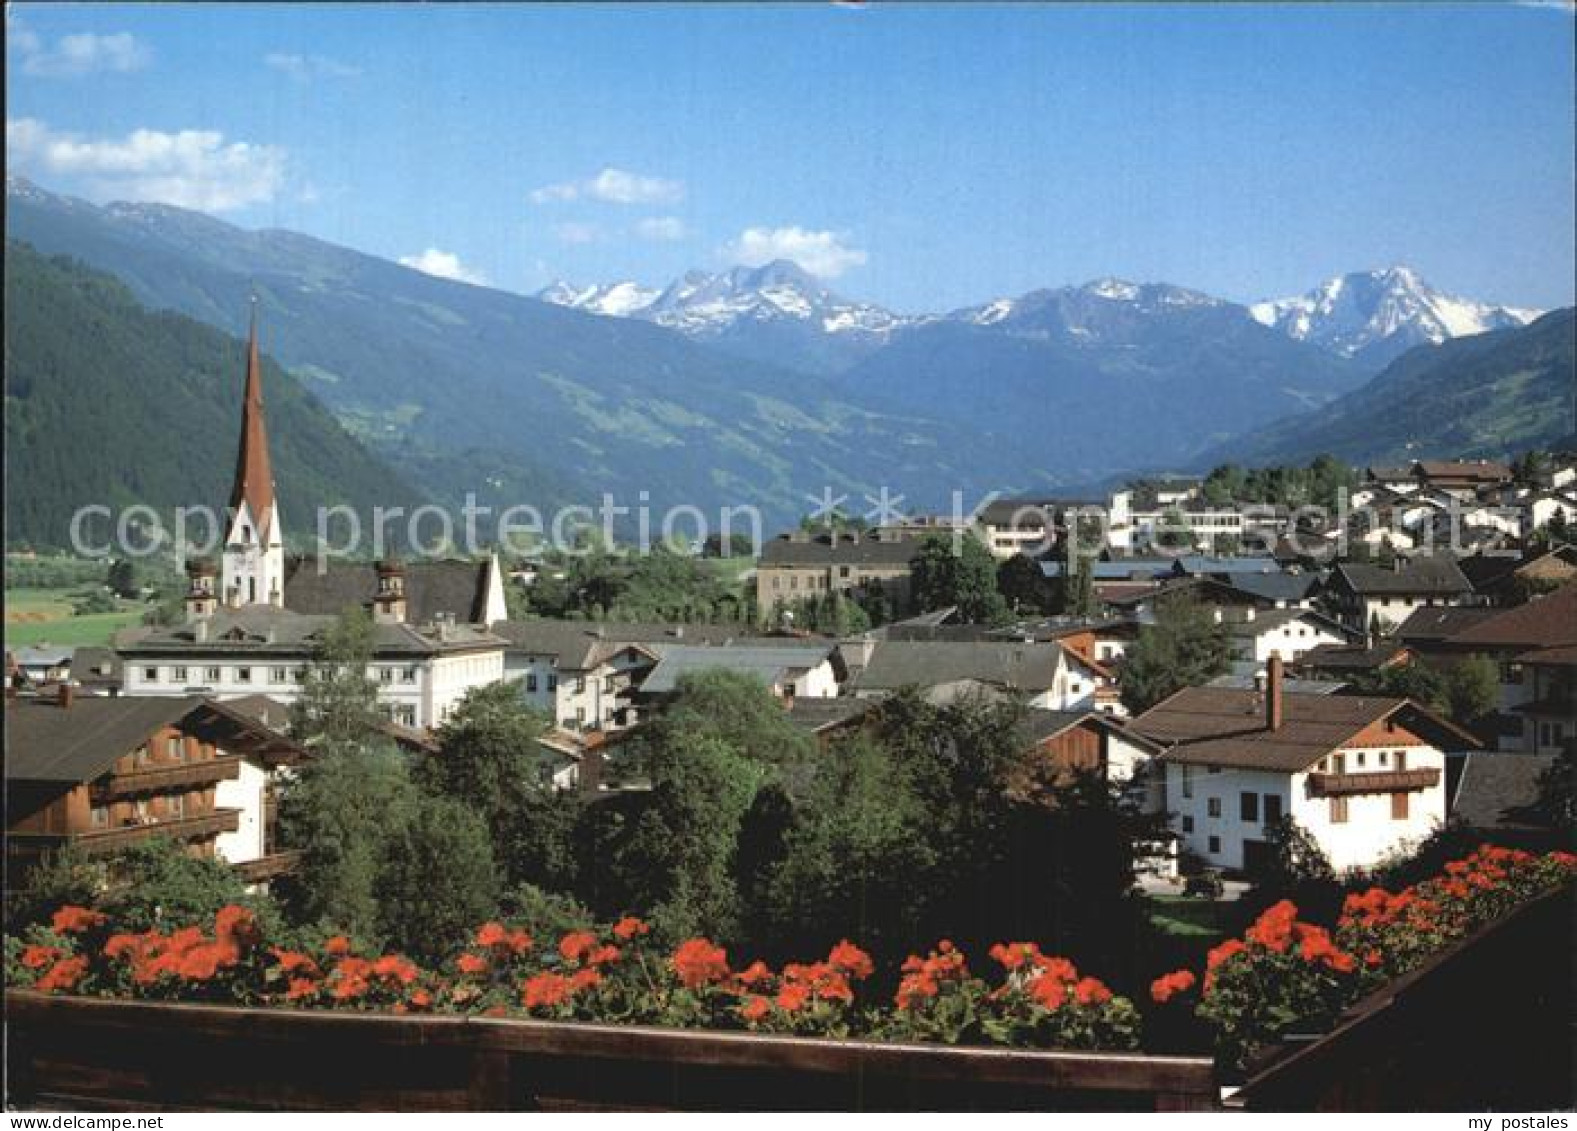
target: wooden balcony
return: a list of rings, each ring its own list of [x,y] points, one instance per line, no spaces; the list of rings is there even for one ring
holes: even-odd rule
[[[241,810],[237,809],[217,809],[210,812],[179,818],[156,819],[144,824],[124,826],[80,832],[67,838],[84,852],[91,854],[110,853],[155,837],[169,837],[182,840],[196,840],[238,830]]]
[[[139,794],[171,791],[186,787],[204,787],[222,780],[233,780],[239,776],[241,757],[236,754],[191,762],[142,768],[129,773],[112,775],[93,784],[91,795],[96,804]]]
[[[257,859],[234,864],[232,869],[243,879],[250,883],[260,883],[285,875],[293,873],[299,865],[302,855],[299,850],[287,850],[266,855]]]
[[[1308,777],[1310,793],[1315,796],[1334,796],[1419,790],[1436,786],[1440,779],[1440,770],[1436,768],[1333,774],[1311,773]]]

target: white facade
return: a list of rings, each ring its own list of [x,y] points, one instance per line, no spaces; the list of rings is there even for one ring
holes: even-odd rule
[[[1322,645],[1341,645],[1348,642],[1347,637],[1312,616],[1289,619],[1274,617],[1261,624],[1256,623],[1255,610],[1251,608],[1245,611],[1245,619],[1231,626],[1232,674],[1252,676],[1264,671],[1273,653],[1278,653],[1285,662],[1295,663],[1306,653]]]
[[[214,802],[215,808],[240,810],[236,832],[220,832],[215,841],[215,854],[230,864],[239,864],[262,858],[266,854],[265,799],[270,777],[268,770],[249,758],[242,758],[238,778],[217,782]]]
[[[277,502],[270,502],[265,515],[253,515],[247,502],[243,499],[231,519],[222,557],[220,599],[225,605],[233,607],[252,604],[281,605],[284,580],[284,551]]]
[[[1165,762],[1165,803],[1172,827],[1186,846],[1214,867],[1241,871],[1245,866],[1245,842],[1263,842],[1266,823],[1288,813],[1315,839],[1335,870],[1370,868],[1392,852],[1422,840],[1446,820],[1445,755],[1434,747],[1399,743],[1387,747],[1342,748],[1305,771],[1293,773],[1223,766],[1215,767],[1171,761]],[[1321,769],[1348,774],[1387,773],[1400,769],[1438,771],[1434,786],[1394,792],[1378,788],[1373,792],[1323,796],[1311,788],[1309,775]]]
[[[123,694],[129,696],[178,696],[201,694],[224,700],[262,694],[288,704],[298,696],[312,658],[307,654],[280,656],[277,652],[255,658],[236,655],[233,651],[181,656],[138,657],[134,651],[123,654]],[[377,686],[379,704],[392,721],[408,727],[427,728],[439,725],[469,689],[504,679],[503,648],[428,656],[376,657],[367,672]]]
[[[556,726],[573,731],[592,729],[611,730],[633,725],[637,717],[627,694],[636,671],[651,667],[655,657],[635,646],[626,646],[612,653],[591,669],[560,668],[556,654],[505,653],[503,677],[519,685],[525,704],[546,714]]]

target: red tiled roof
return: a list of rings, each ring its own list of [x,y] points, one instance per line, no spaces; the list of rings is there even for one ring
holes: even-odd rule
[[[1549,594],[1531,599],[1526,604],[1510,609],[1469,627],[1449,638],[1450,644],[1462,646],[1518,647],[1527,649],[1577,645],[1577,583],[1565,585]]]

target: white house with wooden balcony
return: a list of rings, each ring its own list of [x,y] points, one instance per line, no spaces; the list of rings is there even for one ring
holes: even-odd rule
[[[1423,839],[1446,819],[1445,754],[1478,748],[1476,739],[1427,709],[1405,699],[1285,692],[1280,656],[1272,656],[1264,687],[1251,690],[1210,687],[1185,688],[1130,722],[1132,729],[1165,748],[1157,761],[1163,769],[1162,804],[1183,844],[1212,866],[1229,871],[1249,870],[1267,850],[1266,827],[1287,815],[1308,831],[1337,870],[1371,867],[1392,852]]]

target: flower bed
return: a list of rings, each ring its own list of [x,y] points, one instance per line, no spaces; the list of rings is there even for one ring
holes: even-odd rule
[[[1268,908],[1240,939],[1229,939],[1210,951],[1202,977],[1185,969],[1158,978],[1151,986],[1152,1000],[1166,1008],[1192,1008],[1215,1030],[1220,1054],[1231,1067],[1242,1068],[1254,1054],[1300,1024],[1321,1029],[1360,998],[1415,968],[1440,951],[1532,899],[1569,883],[1577,874],[1577,856],[1560,852],[1539,856],[1513,849],[1483,846],[1465,859],[1448,864],[1443,874],[1394,894],[1378,887],[1348,896],[1334,930],[1298,920],[1298,908],[1288,900]]]
[[[839,942],[822,961],[787,964],[777,971],[758,961],[735,969],[724,949],[703,938],[689,939],[670,951],[652,944],[648,924],[628,917],[603,930],[574,930],[547,945],[504,923],[489,922],[477,930],[470,946],[437,968],[425,968],[401,955],[367,953],[341,934],[312,945],[283,946],[268,939],[258,920],[244,908],[229,905],[208,925],[122,933],[99,911],[64,906],[49,926],[6,941],[7,984],[50,994],[405,1013],[450,1013],[746,1031],[769,1034],[982,1043],[1089,1050],[1135,1048],[1139,1039],[1136,1008],[1065,959],[1042,955],[1032,942],[1000,945],[991,952],[1003,975],[994,984],[972,974],[962,953],[944,940],[926,957],[910,957],[897,993],[891,1004],[872,1001],[863,986],[875,971],[870,957],[852,942]]]
[[[739,966],[710,939],[692,938],[671,949],[654,944],[647,924],[635,918],[541,942],[507,923],[484,923],[464,950],[431,969],[398,954],[374,954],[343,935],[291,943],[271,938],[249,910],[222,908],[212,923],[140,932],[119,931],[102,913],[79,907],[61,908],[50,925],[6,940],[7,985],[48,994],[407,1014],[434,1013],[740,1031],[762,1034],[1086,1050],[1126,1050],[1139,1047],[1140,1017],[1132,1002],[1030,942],[999,944],[990,950],[993,979],[973,973],[964,954],[947,942],[904,961],[892,1000],[874,1000],[872,960],[859,946],[842,941],[821,960],[772,968],[759,961]],[[1426,882],[1396,894],[1377,888],[1351,896],[1333,928],[1302,921],[1290,901],[1271,906],[1246,933],[1211,950],[1204,971],[1180,970],[1156,979],[1150,993],[1160,1011],[1191,1009],[1214,1029],[1221,1055],[1233,1067],[1298,1024],[1323,1025],[1362,996],[1521,904],[1577,877],[1577,857],[1485,847]]]

